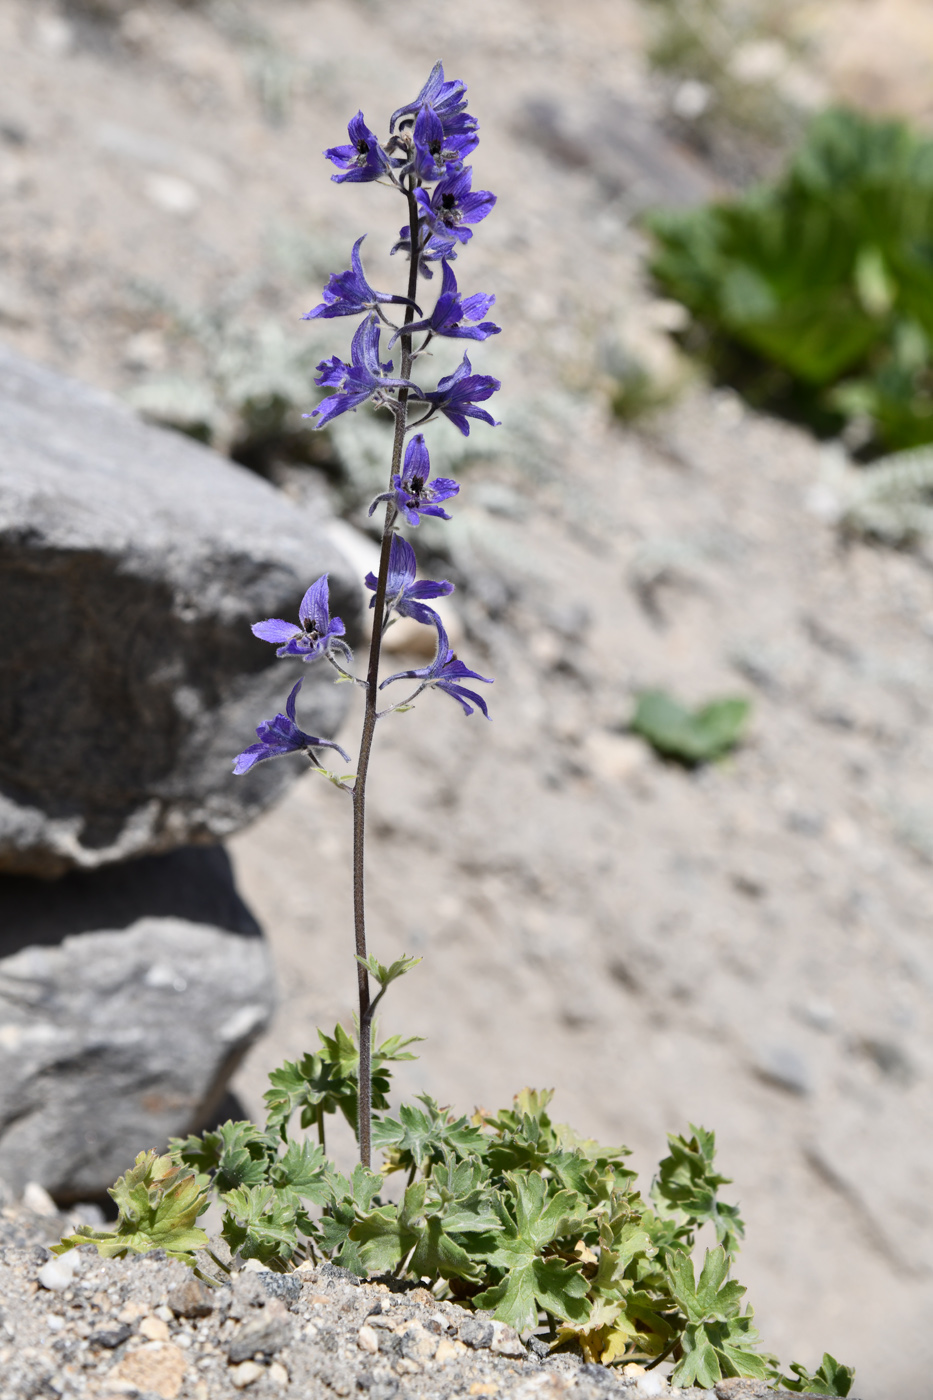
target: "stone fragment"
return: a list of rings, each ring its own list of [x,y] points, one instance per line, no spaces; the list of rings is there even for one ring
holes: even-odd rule
[[[438,1344],[438,1336],[429,1331],[419,1322],[415,1321],[410,1323],[401,1335],[400,1344],[400,1350],[402,1357],[415,1361],[422,1362],[432,1359],[436,1352]]]
[[[357,1336],[357,1342],[360,1349],[370,1354],[378,1353],[379,1341],[376,1331],[370,1326],[364,1325],[359,1330]]]
[[[58,1208],[55,1202],[46,1190],[38,1181],[28,1181],[23,1190],[22,1202],[25,1208],[40,1216],[53,1217],[58,1214]]]
[[[289,1381],[289,1374],[285,1366],[278,1362],[272,1362],[268,1369],[269,1378],[276,1384],[282,1387],[288,1386]]]
[[[148,1311],[145,1305],[135,1300],[131,1300],[123,1307],[117,1315],[119,1321],[126,1324],[130,1324],[134,1323],[141,1317],[146,1315]]]
[[[293,1331],[293,1320],[281,1300],[272,1298],[256,1314],[242,1323],[227,1346],[228,1360],[233,1364],[245,1361],[258,1353],[273,1354],[287,1344]]]
[[[765,1381],[750,1378],[738,1377],[732,1377],[718,1381],[713,1389],[718,1400],[756,1400],[774,1393]]]
[[[131,1334],[131,1329],[127,1324],[110,1322],[93,1330],[88,1337],[89,1344],[93,1348],[112,1350],[121,1345]]]
[[[261,1365],[249,1360],[232,1367],[228,1375],[233,1386],[238,1389],[243,1389],[254,1383],[263,1375],[264,1369]]]
[[[261,1274],[261,1282],[267,1294],[280,1300],[287,1306],[297,1302],[301,1296],[302,1286],[302,1280],[296,1273],[288,1274],[278,1274],[271,1271],[267,1271]]]
[[[491,1351],[496,1354],[509,1357],[522,1357],[526,1356],[526,1350],[517,1332],[510,1326],[499,1321],[493,1321],[494,1337],[489,1345]]]
[[[134,1387],[139,1391],[152,1393],[164,1400],[178,1400],[187,1367],[187,1359],[183,1351],[171,1344],[155,1341],[146,1343],[134,1351],[127,1353],[108,1374],[104,1383],[104,1388],[121,1389],[128,1385]]]
[[[172,1287],[168,1294],[168,1306],[176,1316],[190,1319],[208,1316],[214,1309],[214,1296],[211,1288],[192,1274],[185,1279]]]
[[[196,1129],[209,1118],[241,1056],[270,1020],[274,1004],[272,961],[256,924],[236,897],[224,852],[208,849],[140,862],[136,895],[122,906],[80,888],[99,879],[110,883],[111,871],[67,879],[76,887],[70,906],[35,912],[29,899],[19,902],[15,888],[4,910],[13,917],[0,932],[0,1172],[16,1188],[35,1178],[62,1202],[103,1194],[141,1150]],[[179,869],[201,881],[197,901],[176,903],[200,917],[140,917],[122,927],[119,919],[132,916],[160,876],[169,880]],[[115,922],[95,925],[101,903]],[[6,878],[0,884],[31,886],[36,882]],[[173,907],[163,895],[161,908]]]
[[[462,1341],[444,1337],[439,1341],[434,1358],[437,1363],[442,1363],[454,1359],[468,1350]]]
[[[70,1287],[80,1269],[81,1261],[79,1254],[75,1251],[71,1251],[59,1256],[54,1256],[39,1269],[36,1277],[41,1286],[50,1291],[63,1291]]]
[[[139,1333],[150,1341],[166,1342],[170,1340],[170,1333],[167,1325],[161,1318],[151,1315],[142,1319],[139,1324]]]
[[[461,1323],[459,1330],[459,1339],[467,1345],[475,1349],[489,1348],[495,1338],[495,1332],[493,1324],[490,1320],[471,1316]]]
[[[5,737],[0,794],[0,869],[49,877],[190,843],[221,840],[264,810],[308,765],[298,756],[263,764],[245,778],[232,775],[232,757],[254,740],[255,726],[282,709],[292,683],[305,676],[298,717],[305,731],[329,737],[339,723],[349,698],[327,669],[277,661],[274,649],[251,635],[250,623],[273,615],[292,619],[310,582],[329,571],[332,605],[354,641],[362,602],[360,584],[312,519],[267,482],[181,435],[147,425],[115,400],[0,349],[0,554],[5,606],[0,614],[0,719]],[[67,683],[63,682],[62,646],[67,646]]]

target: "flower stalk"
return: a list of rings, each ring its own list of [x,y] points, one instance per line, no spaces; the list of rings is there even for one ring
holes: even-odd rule
[[[373,1000],[369,984],[374,964],[368,953],[365,872],[366,790],[377,720],[404,710],[424,691],[435,687],[455,697],[468,715],[478,708],[489,718],[484,700],[458,683],[467,677],[490,683],[455,658],[439,615],[425,602],[453,591],[450,582],[416,581],[416,555],[398,531],[399,518],[415,529],[424,515],[450,519],[440,503],[459,493],[458,483],[446,477],[431,478],[429,453],[420,431],[406,446],[406,434],[443,415],[468,436],[471,418],[496,426],[489,412],[476,406],[500,388],[498,379],[474,374],[468,357],[433,389],[423,389],[410,378],[416,360],[434,336],[483,341],[501,329],[483,318],[496,299],[482,293],[462,298],[451,265],[496,202],[489,191],[471,191],[472,172],[463,160],[478,144],[476,119],[466,112],[466,86],[446,79],[438,63],[415,101],[392,115],[388,140],[382,146],[359,112],[348,125],[349,143],[324,152],[337,168],[335,182],[374,182],[394,188],[406,198],[408,219],[393,250],[409,254],[408,280],[405,295],[375,291],[366,279],[361,256],[362,236],[353,245],[350,270],[330,277],[322,301],[302,319],[363,316],[353,337],[349,362],[334,356],[318,365],[316,385],[333,390],[310,415],[319,428],[367,403],[393,412],[394,431],[388,488],[373,504],[386,503],[378,574],[367,576],[366,585],[374,591],[372,632],[365,678],[353,676],[343,663],[351,660],[342,619],[330,617],[326,575],[309,589],[299,609],[299,626],[274,618],[253,625],[254,635],[276,645],[279,657],[329,661],[342,680],[356,680],[366,691],[355,777],[342,779],[320,767],[313,748],[337,745],[306,734],[298,727],[295,712],[297,685],[290,695],[286,713],[256,730],[260,740],[237,759],[235,772],[245,772],[257,762],[286,753],[305,752],[315,769],[351,795],[353,811],[353,896],[359,1032],[357,1135],[362,1166],[371,1167],[373,1106],[372,1071],[373,1014],[388,982]],[[402,672],[379,682],[384,630],[393,612],[436,629],[435,661],[423,670]],[[378,710],[379,691],[406,676],[421,682],[409,700]],[[425,317],[418,303],[419,278],[431,279],[436,262],[442,264],[442,285],[433,310]],[[388,350],[398,343],[401,363],[380,360],[381,325],[392,329]],[[385,312],[404,305],[403,323],[394,325]],[[414,424],[408,422],[413,399],[426,410]],[[401,975],[412,963],[404,958],[394,974]],[[416,350],[415,334],[424,336]]]

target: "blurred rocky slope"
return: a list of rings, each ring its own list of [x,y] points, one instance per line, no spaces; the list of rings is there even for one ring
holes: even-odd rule
[[[4,59],[0,295],[3,335],[19,349],[107,388],[134,391],[171,371],[203,389],[209,367],[186,323],[237,292],[239,321],[256,329],[296,322],[364,229],[373,284],[394,286],[399,271],[385,254],[400,221],[388,194],[331,186],[319,150],[338,140],[356,107],[381,118],[417,89],[437,56],[467,82],[484,131],[476,175],[501,198],[461,265],[471,289],[495,291],[502,334],[481,365],[504,380],[498,435],[473,439],[456,521],[444,538],[469,660],[496,679],[491,726],[435,698],[379,733],[370,880],[376,953],[425,952],[425,962],[389,1002],[385,1024],[430,1037],[405,1083],[466,1107],[505,1101],[522,1083],[556,1084],[560,1115],[604,1138],[629,1142],[642,1169],[657,1159],[665,1131],[692,1119],[715,1128],[750,1227],[741,1270],[769,1346],[814,1365],[824,1347],[857,1366],[865,1400],[926,1397],[930,1370],[930,950],[930,575],[922,559],[841,542],[830,516],[838,458],[791,429],[747,415],[732,396],[697,390],[638,433],[614,425],[606,408],[620,363],[665,356],[669,314],[643,286],[632,214],[654,198],[696,198],[725,177],[665,136],[669,108],[642,60],[643,11],[615,0],[450,3],[305,0],[271,6],[134,4],[106,23],[83,7],[8,1],[0,13]],[[243,893],[270,933],[286,995],[278,1021],[237,1081],[247,1105],[257,1109],[267,1068],[308,1048],[314,1026],[350,1012],[348,834],[341,796],[308,780],[231,846]],[[734,690],[755,698],[752,740],[729,763],[691,775],[660,764],[623,731],[634,688],[658,683],[691,702]],[[308,478],[354,510],[365,488],[363,429],[342,446],[342,477]],[[829,55],[834,24],[856,29],[849,7],[823,5]],[[445,442],[436,466],[457,469],[460,444]]]

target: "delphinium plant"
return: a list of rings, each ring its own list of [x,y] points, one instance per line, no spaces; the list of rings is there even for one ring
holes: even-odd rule
[[[469,715],[489,713],[477,686],[492,683],[455,656],[433,602],[453,591],[448,581],[417,580],[415,552],[398,528],[416,529],[424,515],[445,520],[459,484],[433,475],[424,427],[443,415],[468,435],[472,420],[496,425],[483,404],[500,386],[496,378],[474,373],[469,355],[433,388],[424,387],[422,355],[436,337],[483,341],[500,331],[488,318],[492,295],[461,295],[453,266],[495,204],[494,194],[474,190],[467,158],[478,147],[478,121],[467,112],[465,84],[447,80],[438,62],[417,98],[394,113],[382,142],[358,113],[349,124],[349,143],[327,150],[339,182],[375,182],[402,196],[408,215],[395,249],[408,257],[405,293],[376,292],[367,280],[358,238],[347,271],[332,276],[310,318],[359,317],[348,362],[335,356],[318,366],[317,385],[334,390],[312,413],[319,427],[366,404],[393,415],[394,437],[387,486],[370,510],[385,509],[379,571],[366,577],[374,620],[365,674],[356,676],[343,622],[330,614],[327,575],[313,582],[297,607],[298,620],[262,619],[252,629],[283,658],[334,668],[337,682],[359,685],[365,694],[362,733],[352,774],[323,767],[327,749],[352,762],[338,743],[303,732],[296,713],[302,680],[293,685],[282,713],[259,725],[256,741],[236,757],[235,772],[245,775],[258,763],[296,752],[347,795],[352,805],[355,957],[359,1007],[355,1034],[339,1025],[305,1056],[271,1073],[264,1125],[238,1121],[170,1144],[168,1153],[143,1152],[111,1191],[120,1215],[111,1231],[83,1227],[56,1247],[59,1252],[90,1242],[111,1258],[161,1248],[215,1282],[229,1269],[196,1222],[214,1196],[224,1208],[221,1235],[234,1260],[256,1260],[284,1272],[306,1260],[331,1261],[360,1275],[416,1281],[536,1338],[536,1350],[568,1349],[601,1364],[671,1361],[676,1384],[710,1386],[725,1375],[779,1380],[775,1359],[759,1352],[751,1311],[741,1307],[745,1288],[728,1277],[744,1228],[736,1207],[720,1201],[714,1135],[696,1127],[671,1142],[646,1199],[637,1191],[625,1148],[605,1148],[549,1116],[550,1091],[522,1090],[508,1109],[459,1116],[427,1096],[389,1113],[390,1065],[412,1057],[412,1037],[375,1041],[373,1016],[387,989],[417,961],[404,957],[384,965],[368,950],[364,882],[365,794],[374,735],[381,720],[408,710],[428,689],[444,692]],[[385,630],[398,617],[410,618],[435,632],[433,661],[382,678],[379,664]],[[326,1155],[325,1119],[339,1111],[357,1134],[360,1162],[345,1176]],[[796,1365],[786,1387],[845,1396],[853,1375],[827,1355],[816,1374]],[[691,1256],[702,1228],[716,1239],[696,1274]],[[429,315],[418,300],[439,271],[440,290]],[[405,1174],[399,1201],[386,1199],[386,1178]]]

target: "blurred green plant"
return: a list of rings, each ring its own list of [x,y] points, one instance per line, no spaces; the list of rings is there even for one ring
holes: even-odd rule
[[[326,435],[314,434],[300,416],[318,400],[313,385],[314,368],[322,349],[314,337],[286,337],[277,321],[269,319],[253,325],[243,322],[237,297],[208,310],[185,311],[150,291],[146,299],[163,315],[178,346],[192,351],[193,364],[190,373],[151,374],[127,392],[128,402],[148,419],[174,428],[228,453],[235,459],[265,474],[275,458],[313,462],[329,460],[331,445]]]
[[[457,1117],[425,1095],[393,1116],[385,1113],[391,1062],[411,1057],[397,1037],[379,1047],[374,1145],[384,1153],[381,1173],[357,1165],[349,1177],[339,1173],[320,1145],[290,1135],[289,1122],[298,1112],[302,1126],[321,1125],[325,1115],[341,1113],[355,1125],[359,1056],[352,1038],[339,1025],[317,1053],[273,1073],[265,1127],[242,1121],[172,1142],[168,1155],[144,1154],[110,1191],[121,1211],[112,1230],[83,1227],[54,1247],[57,1254],[91,1242],[105,1258],[163,1248],[213,1283],[226,1268],[195,1221],[214,1196],[224,1210],[221,1235],[235,1261],[256,1260],[281,1273],[305,1259],[331,1260],[359,1275],[408,1278],[525,1332],[542,1331],[553,1350],[573,1351],[598,1364],[672,1362],[674,1385],[711,1387],[724,1377],[746,1376],[778,1383],[776,1359],[759,1352],[751,1309],[744,1306],[745,1288],[729,1276],[745,1228],[737,1208],[718,1196],[729,1180],[716,1170],[714,1134],[692,1126],[688,1136],[671,1136],[647,1200],[640,1195],[624,1149],[602,1147],[549,1117],[550,1091],[523,1090],[506,1110]],[[789,1388],[846,1396],[853,1374],[827,1356],[814,1376],[795,1363]],[[407,1179],[399,1202],[384,1199],[385,1180],[397,1172]],[[716,1234],[696,1273],[692,1256],[704,1227]]]
[[[692,766],[718,759],[735,747],[742,735],[752,708],[748,700],[736,697],[715,700],[695,710],[687,709],[663,690],[648,690],[638,695],[634,714],[630,722],[630,729],[641,736],[661,755]]]
[[[719,379],[735,384],[753,404],[798,418],[826,436],[847,428],[851,444],[869,454],[933,442],[933,142],[896,121],[878,121],[840,108],[818,116],[783,176],[737,199],[693,210],[655,213],[647,221],[656,246],[651,268],[660,285],[689,309],[695,321],[684,342],[709,362]]]

